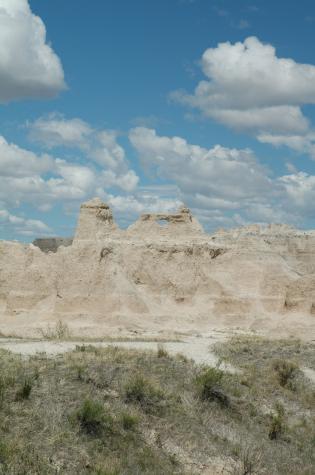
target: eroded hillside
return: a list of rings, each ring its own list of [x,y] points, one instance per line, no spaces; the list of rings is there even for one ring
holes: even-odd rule
[[[97,198],[82,205],[75,237],[71,240],[53,244],[52,252],[48,252],[49,241],[44,252],[37,246],[5,241],[0,242],[0,323],[2,332],[30,335],[37,329],[51,322],[65,321],[75,333],[99,336],[103,334],[116,334],[122,331],[148,331],[152,333],[193,332],[206,332],[214,328],[236,327],[262,331],[270,335],[291,335],[314,338],[315,317],[315,233],[299,231],[284,225],[252,226],[208,235],[186,207],[175,214],[145,214],[126,230],[122,230],[115,224],[110,208]]]

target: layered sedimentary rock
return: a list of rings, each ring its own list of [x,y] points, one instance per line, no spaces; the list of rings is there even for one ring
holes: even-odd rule
[[[48,322],[65,321],[79,333],[108,334],[121,330],[163,332],[205,332],[214,327],[238,327],[262,330],[275,336],[288,335],[314,337],[315,319],[315,233],[299,231],[284,225],[252,226],[226,231],[222,230],[213,235],[207,235],[186,207],[173,214],[145,214],[126,230],[121,230],[114,222],[110,208],[98,199],[82,204],[77,229],[72,245],[58,247],[57,252],[44,253],[37,246],[4,241],[0,242],[0,330],[7,331],[13,327],[17,333],[27,332]]]

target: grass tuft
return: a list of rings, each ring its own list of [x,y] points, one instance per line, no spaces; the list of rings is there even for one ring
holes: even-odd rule
[[[22,387],[17,390],[15,398],[16,401],[20,401],[29,399],[33,386],[33,381],[31,378],[27,377],[26,377],[23,382]]]
[[[169,354],[165,348],[162,344],[159,344],[158,347],[157,354],[158,358],[168,358],[169,356]]]
[[[104,407],[100,402],[89,399],[86,399],[83,403],[79,410],[77,411],[76,416],[80,424],[81,429],[88,434],[92,435],[97,436],[101,435],[104,431],[108,432],[112,432],[113,428],[113,418],[108,414],[104,411]]]
[[[210,367],[201,371],[196,378],[195,383],[197,388],[197,392],[199,397],[202,401],[215,401],[226,407],[229,405],[229,399],[223,390],[221,383],[224,373],[221,369]]]
[[[155,384],[152,383],[141,375],[136,375],[129,380],[125,387],[125,401],[128,403],[135,403],[139,405],[143,410],[147,412],[152,413],[160,412],[162,405],[161,403],[165,400],[165,394],[162,389]]]
[[[276,375],[278,381],[281,386],[292,390],[296,389],[295,383],[295,379],[298,373],[298,368],[297,364],[291,361],[286,360],[282,359],[275,359],[272,364],[272,368]]]
[[[135,429],[139,423],[139,418],[135,415],[128,413],[124,412],[121,416],[121,421],[123,428],[124,429],[130,431],[135,430]]]
[[[283,434],[285,430],[285,411],[283,406],[279,403],[277,403],[275,407],[275,411],[269,415],[270,421],[268,436],[270,440],[275,440],[280,438]]]

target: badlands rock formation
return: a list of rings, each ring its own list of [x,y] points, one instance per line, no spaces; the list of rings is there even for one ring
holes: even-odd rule
[[[257,330],[276,337],[291,335],[314,339],[315,321],[315,231],[304,232],[282,225],[252,226],[226,231],[222,230],[213,235],[206,234],[187,208],[181,208],[177,214],[145,214],[126,230],[121,230],[114,222],[111,209],[97,198],[82,205],[74,239],[66,242],[54,241],[50,253],[47,240],[42,252],[37,245],[0,241],[0,332],[23,335],[34,335],[39,330],[60,321],[66,322],[73,334],[95,336],[124,334],[130,332],[165,335],[176,333],[208,333],[213,328],[239,328]]]

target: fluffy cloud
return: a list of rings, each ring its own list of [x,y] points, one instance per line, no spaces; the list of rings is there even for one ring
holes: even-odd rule
[[[39,17],[32,14],[27,0],[0,0],[0,102],[5,103],[14,99],[52,97],[66,87],[62,65],[58,57],[46,41],[46,32],[45,25]]]
[[[284,222],[301,225],[315,218],[312,204],[315,198],[315,176],[300,172],[288,166],[289,174],[278,177],[272,176],[268,169],[261,165],[252,151],[248,149],[241,150],[228,148],[217,145],[210,149],[188,143],[184,138],[161,136],[153,129],[138,127],[130,131],[129,138],[138,155],[142,167],[151,172],[151,177],[163,185],[138,186],[138,178],[132,170],[119,174],[114,166],[101,169],[94,161],[73,162],[43,154],[39,155],[9,143],[0,136],[0,220],[2,228],[11,230],[15,234],[28,236],[50,234],[51,230],[41,221],[24,218],[10,212],[10,207],[17,207],[26,203],[46,213],[58,201],[70,212],[77,209],[80,202],[97,195],[109,203],[120,223],[128,225],[142,212],[174,211],[185,202],[209,230],[224,226],[242,225],[251,222]],[[103,135],[104,147],[111,150],[113,157],[116,144],[115,134]],[[124,157],[117,148],[117,161]],[[96,136],[101,132],[93,131]]]
[[[0,172],[1,176],[22,177],[29,174],[39,174],[44,173],[54,168],[54,161],[47,155],[38,156],[32,152],[22,149],[14,144],[9,144],[4,137],[0,136]]]
[[[253,153],[247,149],[243,150],[229,149],[218,145],[211,149],[206,149],[196,145],[190,145],[185,139],[178,137],[159,137],[153,129],[141,128],[135,128],[130,131],[130,141],[137,150],[144,167],[154,168],[160,177],[174,180],[185,195],[193,194],[208,206],[210,198],[216,200],[217,204],[221,203],[222,207],[235,206],[235,202],[253,197],[258,193],[261,195],[270,193],[272,183],[266,171],[256,160]]]
[[[182,201],[176,197],[178,190],[171,187],[161,185],[157,187],[155,186],[140,187],[134,192],[125,196],[108,194],[103,196],[103,197],[113,209],[115,214],[117,214],[122,222],[129,224],[135,220],[142,213],[146,213],[173,212],[179,209],[179,207],[183,205]]]
[[[315,200],[315,175],[310,175],[304,172],[298,172],[293,174],[283,176],[279,179],[285,188],[291,203],[293,203],[296,210],[306,216],[313,218],[315,217],[315,212],[313,204]]]
[[[85,122],[78,118],[66,120],[62,115],[52,114],[45,118],[39,118],[33,123],[28,124],[30,131],[29,136],[32,141],[42,144],[49,149],[60,146],[85,148],[92,131],[91,127]]]
[[[251,150],[228,149],[218,145],[211,149],[189,144],[184,138],[158,136],[155,130],[144,128],[135,128],[130,131],[130,141],[136,149],[144,167],[148,167],[157,176],[177,185],[179,189],[179,198],[190,206],[204,223],[210,228],[219,225],[243,224],[249,221],[253,222],[287,222],[301,225],[304,218],[313,216],[313,211],[308,203],[313,203],[315,188],[315,177],[304,173],[295,173],[281,177],[274,177],[270,175],[269,171],[260,164]]]
[[[47,154],[37,154],[6,141],[4,137],[0,136],[0,202],[8,207],[17,206],[28,203],[43,211],[47,211],[57,202],[80,202],[96,194],[108,193],[112,190],[119,189],[123,192],[130,192],[136,188],[139,179],[135,172],[129,168],[125,155],[124,149],[117,143],[117,134],[112,131],[96,131],[80,119],[66,120],[59,116],[54,115],[47,119],[40,119],[30,126],[31,139],[44,143],[47,148],[51,149],[58,146],[65,148],[72,148],[80,150],[83,154],[77,162],[59,159]],[[92,155],[97,152],[97,161]]]
[[[310,131],[310,132],[304,135],[300,135],[296,134],[292,135],[263,134],[259,134],[257,138],[260,142],[265,143],[271,144],[276,147],[286,146],[300,153],[304,153],[309,155],[313,159],[315,159],[315,132]]]
[[[92,168],[58,159],[46,154],[38,155],[30,151],[23,149],[16,145],[8,143],[4,137],[0,136],[0,201],[9,205],[19,206],[23,202],[29,203],[34,205],[38,208],[48,208],[54,201],[58,201],[64,199],[81,199],[85,197],[88,192],[92,190],[95,185],[99,180],[97,173]]]
[[[0,209],[0,222],[1,226],[10,228],[13,232],[19,235],[30,236],[34,236],[40,234],[50,235],[52,231],[46,224],[39,220],[29,219],[11,214],[8,210],[4,209]]]
[[[311,133],[309,122],[302,112],[301,105],[315,103],[315,66],[306,64],[300,64],[291,59],[277,57],[275,49],[272,45],[264,44],[254,37],[249,37],[243,42],[232,44],[228,42],[219,44],[216,48],[210,48],[205,51],[202,58],[202,69],[207,79],[200,82],[192,95],[182,91],[178,91],[173,94],[174,99],[185,104],[199,109],[205,115],[229,127],[254,133],[262,142],[274,143],[272,136],[283,137],[281,143],[291,147],[291,136],[306,137],[306,151],[309,140],[307,136]]]
[[[123,148],[118,142],[118,135],[117,131],[111,130],[96,130],[80,119],[66,119],[62,116],[57,114],[52,114],[47,117],[41,118],[28,125],[30,139],[49,149],[60,147],[78,149],[83,152],[85,157],[99,165],[103,170],[101,173],[106,186],[116,186],[126,191],[130,191],[136,187],[138,183],[138,178],[135,172],[129,169],[129,165]]]

